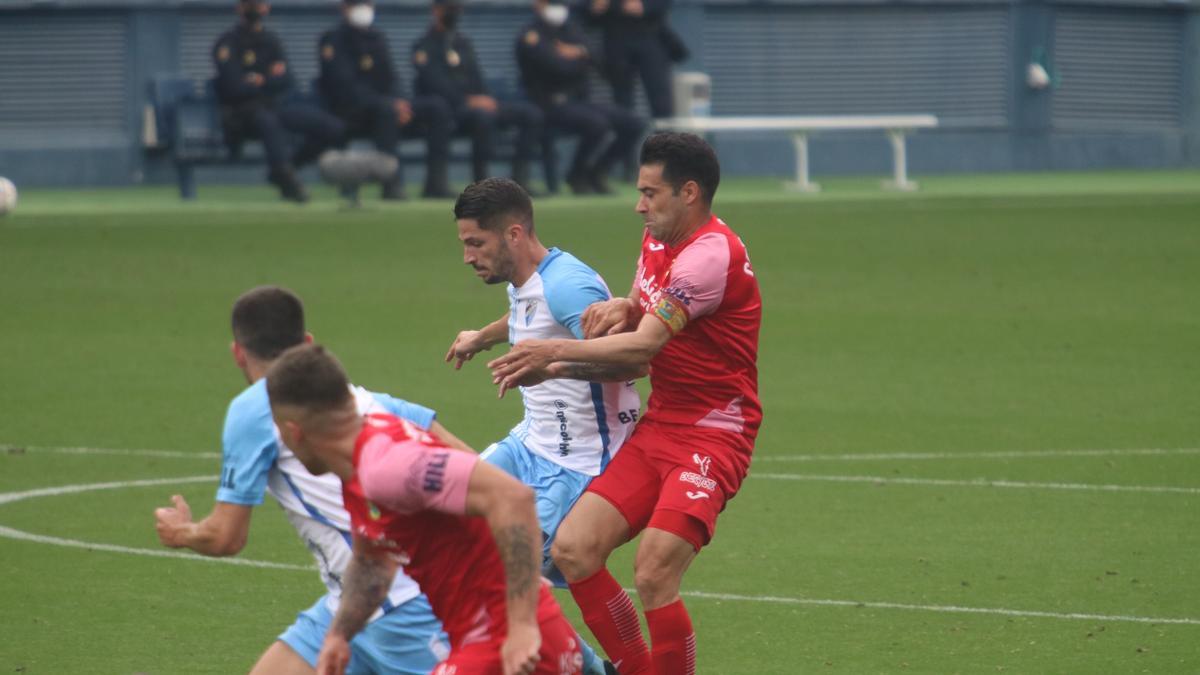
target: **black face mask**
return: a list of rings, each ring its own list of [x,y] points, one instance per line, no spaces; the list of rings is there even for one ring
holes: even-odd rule
[[[461,16],[461,10],[457,8],[450,8],[448,7],[443,9],[442,16],[442,24],[445,29],[452,30],[456,27]]]

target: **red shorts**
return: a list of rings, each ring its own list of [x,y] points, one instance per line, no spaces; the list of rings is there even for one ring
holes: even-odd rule
[[[718,514],[737,492],[748,470],[752,449],[751,442],[740,434],[712,429],[644,421],[639,422],[630,438],[623,444],[612,463],[590,484],[588,491],[597,494],[613,504],[627,521],[634,536],[647,527],[668,531],[688,540],[697,551],[712,539]]]
[[[540,590],[537,614],[542,638],[540,658],[534,675],[574,675],[583,673],[583,659],[577,639],[577,633],[563,615],[547,584],[543,583]],[[449,657],[434,669],[430,675],[501,675],[503,670],[501,658],[502,637],[494,637],[489,639],[453,648]]]

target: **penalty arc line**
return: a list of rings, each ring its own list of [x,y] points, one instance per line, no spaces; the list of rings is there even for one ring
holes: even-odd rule
[[[885,602],[803,598],[780,596],[759,596],[693,591],[683,591],[682,596],[711,600],[816,606],[844,607],[993,615],[1039,618],[1160,624],[1200,625],[1200,618],[1168,618],[1080,613],[1058,613],[1034,610],[910,604]],[[315,572],[316,567],[230,557],[216,558],[189,553],[94,543],[35,534],[0,525],[0,536],[46,544],[116,553],[204,561],[260,568]],[[11,503],[29,498],[79,493],[88,491],[202,482],[215,480],[213,476],[194,476],[188,477],[60,486],[13,493],[0,493],[0,504]]]

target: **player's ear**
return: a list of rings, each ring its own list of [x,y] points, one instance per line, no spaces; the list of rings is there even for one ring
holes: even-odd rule
[[[686,204],[691,205],[699,199],[700,195],[700,189],[698,183],[695,181],[687,181],[682,188],[683,196]]]
[[[230,346],[231,354],[237,366],[244,370],[247,365],[245,352],[241,346],[235,341],[231,341]]]
[[[311,332],[305,332],[304,344],[312,344],[314,341],[314,337]]]
[[[510,243],[516,243],[524,232],[523,226],[519,223],[515,222],[508,225],[505,232],[506,238]]]

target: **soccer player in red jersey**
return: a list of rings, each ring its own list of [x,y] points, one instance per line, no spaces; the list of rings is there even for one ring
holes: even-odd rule
[[[436,675],[573,675],[582,671],[582,659],[574,633],[540,576],[541,543],[532,490],[471,453],[445,447],[417,426],[389,414],[359,414],[346,375],[337,360],[320,346],[308,344],[286,351],[267,372],[267,387],[273,416],[283,441],[314,476],[333,471],[343,482],[343,501],[351,517],[354,555],[343,580],[342,600],[318,657],[317,675],[342,675],[350,657],[349,641],[379,608],[399,565],[418,582],[451,640],[450,656],[432,672]]]
[[[679,593],[682,576],[699,550],[711,540],[718,514],[737,491],[746,474],[762,413],[757,394],[757,351],[761,312],[759,288],[742,241],[710,208],[719,180],[719,163],[711,147],[696,135],[665,132],[649,136],[641,149],[637,207],[646,227],[631,296],[589,306],[582,323],[589,340],[526,340],[489,364],[501,391],[555,377],[599,380],[619,376],[631,367],[649,363],[652,390],[647,411],[609,468],[594,480],[561,525],[551,552],[589,626],[622,675],[695,673],[696,637]],[[635,581],[650,632],[652,651],[647,649],[632,601],[604,566],[610,552],[642,531],[635,562]]]

